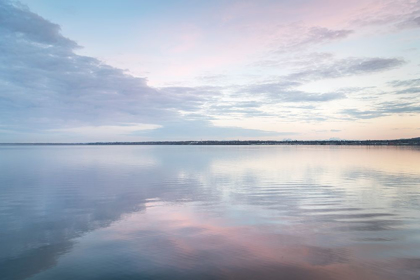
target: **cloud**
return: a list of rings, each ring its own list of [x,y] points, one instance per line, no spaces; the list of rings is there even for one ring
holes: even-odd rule
[[[415,28],[420,27],[420,2],[416,0],[414,1],[407,0],[405,1],[385,1],[373,3],[371,6],[367,5],[356,18],[353,18],[350,22],[359,26],[384,26],[388,27],[388,31],[397,31],[402,29]]]
[[[385,102],[387,103],[382,103],[378,109],[378,111],[382,112],[385,114],[391,114],[398,113],[396,114],[405,113],[420,113],[420,104],[412,103],[400,103],[400,104],[393,102]]]
[[[409,80],[396,80],[389,82],[390,85],[394,87],[403,87],[416,86],[420,86],[420,79],[411,79]]]
[[[181,121],[167,122],[160,128],[148,131],[141,131],[131,134],[134,135],[140,135],[151,139],[168,140],[206,140],[229,139],[260,137],[273,136],[295,135],[298,133],[292,132],[280,132],[266,131],[255,129],[247,129],[236,127],[221,127],[212,125],[211,122],[204,120],[185,120]]]
[[[297,25],[290,25],[292,26],[287,26],[287,30],[286,34],[281,34],[278,39],[280,42],[274,52],[278,53],[293,52],[299,51],[312,46],[321,44],[336,40],[339,40],[347,37],[355,31],[343,29],[339,30],[335,30],[323,27],[304,27]]]
[[[221,106],[220,104],[210,107],[208,113],[218,115],[223,114],[233,116],[266,116],[279,117],[297,120],[306,120],[323,121],[333,118],[319,115],[314,116],[313,109],[310,115],[300,112],[299,116],[289,110],[291,103],[321,103],[344,99],[348,98],[347,93],[364,90],[369,87],[357,88],[344,88],[331,92],[309,92],[296,89],[309,82],[327,79],[335,79],[345,77],[377,73],[394,69],[405,64],[405,61],[399,58],[382,58],[378,57],[370,58],[356,58],[334,59],[326,60],[324,54],[320,60],[317,54],[315,55],[316,63],[305,63],[306,67],[299,69],[293,73],[277,77],[277,81],[273,81],[264,83],[255,83],[239,87],[231,88],[235,92],[229,96],[235,99]],[[341,111],[346,115],[350,115],[354,118],[373,118],[385,114],[380,112],[360,112],[356,110],[349,111]],[[275,105],[284,104],[278,110],[269,112],[263,110],[264,105]],[[241,100],[247,99],[254,105],[245,107]]]
[[[343,93],[310,93],[299,91],[294,91],[292,92],[288,92],[288,94],[283,95],[281,99],[282,100],[288,102],[323,102],[335,100],[340,99],[342,99],[346,97]]]
[[[392,92],[397,95],[402,94],[410,94],[408,95],[416,94],[420,93],[420,79],[410,79],[408,80],[396,80],[388,82],[388,85],[392,86],[392,87],[398,89],[395,91]]]
[[[334,100],[346,98],[345,92],[313,93],[296,90],[295,88],[302,85],[307,82],[326,79],[339,78],[351,76],[375,73],[390,70],[406,64],[404,60],[397,58],[347,58],[345,59],[334,60],[328,64],[324,61],[318,64],[308,66],[288,75],[278,77],[278,81],[274,82],[248,85],[237,90],[237,94],[260,95],[262,94],[271,99],[268,101],[298,102],[326,102]]]
[[[147,79],[128,75],[124,71],[105,64],[95,58],[78,55],[74,52],[79,47],[77,43],[61,35],[60,27],[31,12],[24,6],[9,1],[0,3],[0,35],[4,40],[0,47],[0,124],[9,135],[18,132],[25,132],[29,135],[39,135],[41,131],[46,138],[55,135],[82,135],[81,139],[96,137],[110,137],[118,135],[142,136],[155,139],[228,138],[284,135],[281,133],[228,127],[216,127],[207,120],[205,115],[198,116],[195,121],[189,120],[182,115],[196,113],[207,103],[211,104],[220,97],[222,89],[214,86],[190,87],[171,87],[153,88],[147,85]],[[248,114],[260,115],[265,114],[250,104],[238,103]],[[219,112],[228,109],[219,107]]]
[[[112,135],[111,131],[124,135],[152,137],[182,137],[182,130],[191,138],[194,132],[203,137],[225,137],[279,135],[273,132],[216,127],[209,121],[212,116],[249,117],[281,117],[290,120],[302,119],[327,120],[326,116],[314,114],[316,104],[348,98],[348,91],[340,90],[329,92],[308,92],[298,89],[308,82],[382,72],[395,69],[405,64],[402,58],[374,57],[336,59],[332,53],[315,53],[300,56],[296,53],[287,63],[294,64],[293,72],[272,78],[268,81],[230,86],[178,86],[154,88],[147,84],[147,79],[130,75],[123,70],[110,66],[95,58],[80,55],[76,52],[80,47],[76,42],[62,35],[59,26],[30,11],[27,7],[11,1],[0,1],[0,82],[0,125],[2,136],[17,133],[44,133],[47,137],[54,133],[61,134]],[[297,24],[294,32],[289,24],[282,30],[284,37],[280,36],[276,46],[277,58],[287,51],[295,52],[317,45],[346,38],[354,32],[349,29],[334,29],[323,27],[308,27]],[[371,118],[384,115],[417,112],[417,104],[385,108],[373,105],[371,110],[349,109],[340,113],[353,118]],[[395,81],[391,84],[399,94],[414,94],[419,92],[419,79]],[[220,75],[201,76],[201,80],[209,83],[225,80],[232,76]],[[140,131],[141,127],[155,128],[149,131]],[[415,22],[417,18],[414,10],[410,17]],[[279,106],[274,110],[266,107]],[[195,114],[194,120],[189,119]]]
[[[245,89],[243,92],[254,95],[255,94],[265,94],[266,98],[270,98],[265,101],[270,102],[276,101],[274,102],[325,102],[340,99],[346,98],[346,95],[342,93],[311,93],[302,91],[294,90],[280,90],[274,82],[271,87],[266,83],[263,88],[258,88]]]
[[[262,117],[273,116],[273,114],[268,113],[263,110],[261,106],[263,102],[251,101],[243,101],[237,100],[239,101],[225,102],[219,102],[210,105],[205,109],[207,114],[215,116],[224,116],[228,115],[231,117]]]
[[[397,94],[413,94],[420,93],[420,87],[413,87],[409,88],[406,88],[406,89],[395,92]]]
[[[333,78],[338,78],[358,75],[375,73],[394,69],[403,65],[406,63],[403,59],[397,58],[383,58],[377,57],[375,58],[348,58],[336,60],[331,63],[325,63],[318,65],[308,67],[287,76],[287,78],[292,80],[309,81]]]
[[[160,121],[182,117],[178,111],[193,111],[199,108],[203,103],[217,95],[217,89],[209,87],[188,88],[184,87],[152,88],[147,85],[147,80],[129,75],[122,70],[109,66],[94,58],[79,55],[75,53],[77,44],[61,35],[59,26],[51,23],[18,4],[2,1],[0,5],[0,35],[3,42],[0,47],[0,124],[13,125],[22,129],[35,126],[41,129],[53,129],[59,127],[72,125],[76,127],[115,125],[129,123],[145,123],[154,124]]]
[[[263,93],[278,92],[287,90],[302,85],[302,83],[298,81],[288,80],[281,80],[283,81],[268,83],[252,84],[245,87],[244,87],[238,91],[243,92],[247,92],[252,94],[257,93]]]
[[[397,114],[416,114],[420,113],[420,104],[414,103],[401,103],[390,102],[386,102],[379,104],[370,110],[348,109],[341,110],[341,114],[346,116],[352,119],[370,119]]]
[[[217,75],[204,75],[196,78],[206,83],[222,82],[227,80],[229,76],[221,74]]]
[[[334,54],[326,52],[313,52],[309,53],[302,53],[294,54],[287,56],[282,56],[279,60],[279,58],[276,59],[274,58],[262,60],[257,61],[251,64],[251,66],[264,67],[296,67],[296,66],[300,67],[303,65],[318,65],[322,63],[325,63],[334,59]]]
[[[160,125],[141,124],[121,124],[112,126],[111,125],[93,126],[86,126],[65,128],[53,129],[47,131],[49,132],[60,133],[66,135],[71,134],[80,135],[84,137],[89,137],[91,138],[96,137],[96,139],[103,139],[103,137],[111,137],[117,134],[120,135],[128,135],[140,131],[157,129],[163,126]]]
[[[286,76],[279,77],[283,82],[282,84],[298,85],[309,81],[325,79],[338,78],[358,75],[362,75],[376,73],[391,70],[402,66],[407,63],[404,59],[400,58],[372,57],[349,57],[340,59],[336,59],[332,53],[311,53],[285,58],[281,57],[276,59],[268,60],[264,60],[254,63],[255,66],[268,67],[280,67],[295,66],[294,72]]]
[[[41,44],[45,46],[59,46],[70,49],[78,47],[77,43],[64,37],[60,33],[60,29],[59,25],[51,23],[38,15],[29,11],[27,7],[18,3],[6,0],[3,0],[0,9],[0,25],[2,29],[6,29],[12,33],[21,35],[23,40],[27,40]]]
[[[418,11],[417,10],[417,14],[410,18],[408,18],[402,22],[397,25],[398,27],[403,28],[416,28],[420,27],[420,12]]]

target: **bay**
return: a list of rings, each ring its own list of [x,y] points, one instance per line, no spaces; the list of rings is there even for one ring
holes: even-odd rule
[[[298,279],[418,279],[420,274],[420,150],[416,147],[333,146],[0,146],[0,279]]]

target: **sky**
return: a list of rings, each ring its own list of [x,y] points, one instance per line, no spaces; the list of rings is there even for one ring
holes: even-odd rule
[[[420,137],[420,1],[408,0],[276,0],[241,1],[229,0],[200,1],[186,0],[171,1],[167,0],[89,0],[58,1],[54,0],[0,0],[0,143],[15,142],[78,142],[258,139],[284,140],[357,139],[392,139]]]

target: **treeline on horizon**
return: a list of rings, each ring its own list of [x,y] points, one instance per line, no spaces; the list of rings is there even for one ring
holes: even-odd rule
[[[153,141],[131,142],[97,142],[75,143],[0,143],[0,145],[367,145],[371,146],[378,145],[395,145],[399,146],[408,145],[420,145],[420,136],[419,138],[387,140],[303,140],[231,140],[211,140],[189,141]]]

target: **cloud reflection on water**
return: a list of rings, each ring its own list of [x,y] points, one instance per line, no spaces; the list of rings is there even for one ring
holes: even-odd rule
[[[110,146],[106,147],[1,147],[0,180],[3,196],[0,206],[0,221],[4,228],[0,232],[0,269],[11,279],[57,279],[64,275],[93,279],[170,276],[192,279],[196,277],[250,278],[254,277],[269,278],[277,275],[297,279],[396,279],[411,279],[418,272],[419,246],[418,208],[420,173],[415,167],[419,165],[419,150],[414,148],[320,147],[167,147]]]

